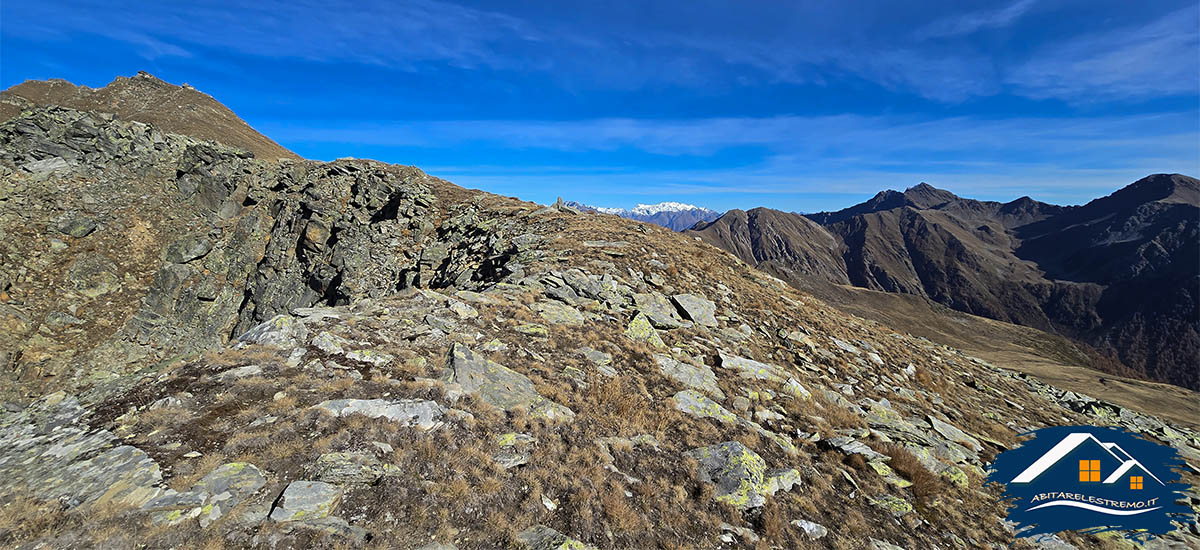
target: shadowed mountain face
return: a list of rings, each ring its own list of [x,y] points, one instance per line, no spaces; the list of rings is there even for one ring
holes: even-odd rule
[[[57,105],[84,111],[95,111],[116,114],[123,119],[152,124],[164,131],[197,137],[248,150],[260,159],[271,160],[284,158],[295,159],[301,158],[256,131],[226,107],[211,97],[186,85],[178,86],[167,83],[147,73],[142,72],[132,77],[118,77],[105,87],[97,89],[75,85],[64,80],[27,81],[0,93],[0,120],[6,119],[33,105]]]
[[[1191,388],[1200,386],[1195,360],[1200,354],[1200,302],[1196,296],[1200,282],[1200,188],[1196,179],[1181,175],[1158,174],[1144,178],[1106,197],[1075,207],[1052,206],[1025,197],[1006,203],[964,199],[924,183],[903,192],[884,191],[864,203],[839,211],[802,216],[758,208],[748,215],[732,211],[715,222],[695,227],[696,235],[801,286],[811,287],[815,280],[925,297],[960,311],[1062,334],[1086,343],[1148,377]],[[839,243],[831,253],[830,240]]]

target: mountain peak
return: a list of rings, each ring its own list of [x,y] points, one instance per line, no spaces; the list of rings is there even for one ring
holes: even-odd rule
[[[1114,197],[1121,195],[1122,200],[1131,200],[1142,202],[1155,200],[1167,202],[1178,202],[1196,205],[1200,205],[1200,180],[1178,173],[1172,174],[1161,173],[1149,175],[1110,195]]]
[[[959,199],[957,195],[949,191],[937,188],[925,182],[921,183],[905,190],[903,194],[905,198],[915,206],[922,208],[927,208]]]
[[[633,209],[606,207],[596,207],[569,200],[568,205],[583,210],[615,215],[625,218],[651,223],[679,231],[690,228],[700,222],[712,221],[720,217],[721,213],[707,208],[686,203],[671,201],[666,201],[654,204],[647,204],[639,203]]]
[[[40,81],[30,80],[0,92],[0,116],[6,118],[19,112],[21,104],[46,105],[58,105],[78,110],[113,113],[123,119],[152,124],[164,131],[212,141],[248,150],[261,159],[299,159],[300,157],[256,131],[229,109],[210,96],[196,90],[189,85],[173,85],[145,71],[140,71],[133,76],[119,76],[101,89],[77,85],[62,79]]]

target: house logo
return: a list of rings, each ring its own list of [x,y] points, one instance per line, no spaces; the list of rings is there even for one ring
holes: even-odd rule
[[[1019,536],[1036,536],[1071,530],[1089,532],[1121,530],[1130,538],[1142,540],[1174,530],[1192,510],[1176,501],[1189,487],[1180,481],[1183,461],[1174,448],[1152,442],[1121,429],[1084,426],[1061,426],[1041,429],[1024,435],[1033,437],[1016,448],[1001,453],[992,464],[988,477],[989,482],[1003,484],[1005,491],[1003,498],[1011,500],[1009,520],[1014,522]]]

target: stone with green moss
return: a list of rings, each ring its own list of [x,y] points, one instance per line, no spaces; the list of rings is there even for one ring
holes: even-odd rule
[[[557,325],[579,326],[583,324],[584,318],[582,314],[575,308],[559,302],[549,301],[536,303],[532,306],[546,322]]]
[[[969,479],[964,471],[956,467],[948,466],[940,472],[941,477],[955,485],[962,488],[968,487],[969,483]]]
[[[759,507],[765,503],[765,497],[781,490],[789,490],[800,481],[800,474],[794,469],[767,470],[765,462],[759,455],[739,442],[731,441],[687,451],[685,455],[699,462],[699,472],[702,478],[715,485],[714,498],[719,501],[726,502],[742,510]]]
[[[900,517],[912,512],[913,508],[909,502],[901,498],[891,495],[880,495],[870,499],[871,505],[891,513],[896,517]]]
[[[706,396],[694,390],[683,390],[673,396],[676,408],[686,413],[703,418],[713,418],[725,423],[734,423],[738,422],[738,417],[724,408],[719,404]]]
[[[881,461],[872,461],[867,464],[887,482],[899,488],[906,488],[912,486],[912,482],[900,477],[885,463]]]
[[[527,323],[518,325],[513,329],[517,332],[528,336],[539,337],[548,337],[548,331],[545,326],[535,324]]]
[[[638,313],[629,324],[623,335],[633,341],[646,343],[656,348],[665,348],[666,346],[646,316],[642,313]]]

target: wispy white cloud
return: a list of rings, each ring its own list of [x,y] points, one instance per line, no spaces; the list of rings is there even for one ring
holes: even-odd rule
[[[1168,14],[1148,23],[1078,36],[1039,49],[1028,62],[1013,69],[1005,80],[1024,95],[1037,99],[1056,98],[1078,103],[1096,102],[1117,99],[1143,99],[1169,95],[1196,94],[1200,87],[1200,34],[1200,7],[1192,6]]]
[[[514,68],[538,63],[534,60],[500,52],[501,46],[515,42],[534,42],[545,39],[537,29],[516,17],[435,0],[382,1],[308,0],[247,2],[232,8],[228,3],[209,0],[182,2],[148,2],[80,0],[55,2],[29,2],[6,10],[21,18],[18,25],[5,25],[5,32],[23,35],[60,35],[64,31],[98,34],[144,47],[156,55],[185,54],[189,46],[203,45],[256,56],[361,63],[408,68],[419,62],[436,61],[463,67]]]
[[[915,150],[929,152],[974,151],[978,154],[1019,150],[1046,155],[1056,153],[1085,155],[1103,149],[1106,154],[1120,150],[1136,155],[1148,151],[1194,151],[1193,142],[1179,140],[1199,136],[1192,111],[1171,113],[1118,116],[1056,118],[1021,117],[992,119],[976,117],[921,119],[911,116],[874,116],[852,115],[812,116],[736,117],[688,119],[646,119],[612,118],[558,121],[536,120],[459,120],[383,122],[335,127],[309,127],[293,124],[265,123],[264,130],[281,141],[318,142],[415,147],[451,147],[473,143],[489,144],[514,149],[531,148],[564,151],[608,151],[630,148],[661,155],[708,155],[731,147],[758,146],[774,151],[804,151],[854,158],[891,158],[885,153]]]
[[[543,74],[572,89],[638,89],[650,86],[676,86],[703,90],[738,85],[770,86],[779,83],[830,85],[858,78],[894,91],[952,104],[1007,93],[1038,99],[1062,99],[1070,102],[1123,101],[1197,93],[1197,10],[1195,5],[1164,15],[1150,24],[1122,25],[1119,16],[1099,27],[1064,25],[1059,33],[1016,34],[984,51],[966,39],[986,29],[1019,28],[1033,11],[1059,9],[1021,0],[996,8],[962,8],[962,12],[883,2],[867,7],[820,3],[647,3],[643,9],[617,5],[604,10],[585,4],[549,12],[518,4],[498,4],[486,10],[439,0],[360,0],[263,0],[231,9],[228,3],[209,0],[152,3],[115,0],[56,0],[5,4],[5,35],[60,37],[67,32],[98,34],[133,44],[150,57],[187,55],[197,47],[217,48],[251,56],[300,59],[329,63],[360,63],[419,72],[426,64]],[[675,16],[648,18],[639,9]],[[1028,46],[1036,53],[1030,58],[1020,57]]]
[[[469,159],[473,151],[514,159],[510,166],[425,166],[429,171],[457,183],[536,200],[552,200],[556,194],[641,195],[659,201],[678,195],[698,196],[770,194],[792,197],[790,208],[806,210],[803,197],[825,193],[871,194],[885,187],[903,188],[925,180],[967,195],[992,199],[1010,199],[1026,194],[1055,202],[1081,202],[1153,172],[1173,171],[1200,174],[1200,135],[1192,112],[1146,115],[1076,118],[985,119],[970,117],[918,120],[911,117],[845,115],[818,117],[719,118],[690,120],[603,119],[572,121],[437,121],[382,124],[346,129],[267,126],[268,133],[284,142],[322,142],[396,147],[407,152],[454,151]],[[654,161],[634,160],[627,167],[607,161],[604,165],[538,165],[524,160],[542,158],[547,150],[567,154],[638,151],[658,156]],[[714,167],[697,161],[738,147],[756,150]],[[711,203],[723,207],[742,202]]]
[[[915,36],[921,39],[950,37],[968,35],[980,30],[1006,27],[1012,24],[1032,8],[1038,0],[1019,0],[1001,8],[976,11],[940,18],[916,31]]]

